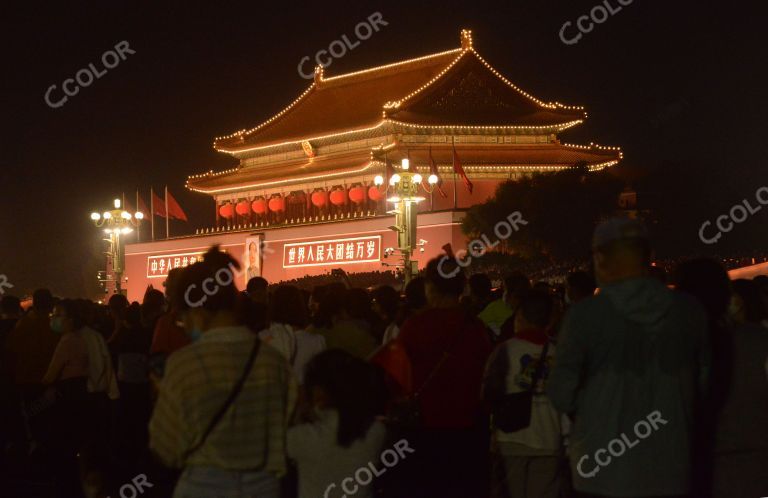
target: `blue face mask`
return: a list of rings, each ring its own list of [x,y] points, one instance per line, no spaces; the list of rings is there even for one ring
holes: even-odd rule
[[[53,331],[57,333],[64,333],[64,317],[58,316],[53,316],[50,321],[50,326]]]
[[[198,341],[202,336],[203,332],[200,330],[195,328],[187,332],[187,334],[190,339],[193,343]]]

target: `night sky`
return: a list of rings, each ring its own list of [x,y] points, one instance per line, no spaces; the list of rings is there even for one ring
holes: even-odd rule
[[[231,167],[237,161],[212,149],[214,137],[257,125],[290,103],[310,83],[299,76],[296,66],[304,55],[312,56],[346,33],[352,39],[355,25],[378,10],[388,25],[326,69],[327,76],[459,47],[459,29],[472,28],[476,50],[515,84],[543,100],[586,106],[590,117],[584,124],[561,135],[564,142],[620,145],[625,153],[624,165],[615,172],[681,216],[676,245],[693,254],[705,250],[696,232],[703,221],[714,218],[767,184],[763,146],[765,110],[765,21],[756,8],[761,4],[635,0],[573,45],[564,45],[558,34],[563,23],[589,12],[598,0],[508,0],[504,2],[270,2],[161,4],[157,2],[44,2],[2,8],[3,98],[0,180],[0,275],[6,275],[18,296],[45,285],[61,296],[93,295],[96,272],[103,265],[101,235],[89,220],[89,212],[106,209],[123,192],[132,199],[138,187],[147,203],[150,185],[160,191],[166,183],[190,217],[190,224],[174,222],[170,231],[177,236],[214,223],[213,200],[184,189],[186,175]],[[57,109],[45,104],[45,91],[54,83],[61,97],[61,83],[92,63],[102,70],[101,55],[124,39],[135,52]],[[766,209],[726,236],[718,250],[747,250],[766,243]],[[619,0],[605,0],[616,10]]]

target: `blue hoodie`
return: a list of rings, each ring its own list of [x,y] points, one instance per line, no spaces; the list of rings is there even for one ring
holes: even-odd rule
[[[706,343],[707,325],[705,312],[692,298],[669,290],[655,279],[640,277],[605,286],[598,295],[573,306],[566,315],[558,345],[558,359],[547,386],[548,394],[555,408],[570,415],[573,420],[569,450],[575,489],[581,492],[617,497],[632,496],[683,495],[689,491],[691,438],[693,427],[693,408],[699,390],[703,389],[709,361]]]

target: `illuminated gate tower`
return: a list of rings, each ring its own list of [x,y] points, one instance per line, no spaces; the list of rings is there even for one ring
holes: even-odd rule
[[[375,185],[376,175],[388,178],[404,159],[410,159],[411,169],[426,178],[430,175],[430,155],[440,175],[442,192],[421,190],[417,234],[422,252],[416,254],[420,266],[440,253],[445,242],[461,248],[467,243],[459,227],[466,209],[491,197],[498,183],[538,171],[557,171],[584,162],[593,172],[617,164],[623,155],[619,148],[562,144],[557,134],[582,123],[587,117],[584,108],[541,101],[516,86],[490,66],[473,48],[470,30],[461,31],[461,48],[327,78],[320,66],[315,71],[314,82],[290,105],[258,126],[215,139],[213,148],[236,158],[240,163],[232,169],[189,176],[187,188],[212,196],[216,203],[216,226],[198,229],[195,236],[127,246],[126,251],[126,274],[129,278],[129,295],[136,299],[148,283],[159,284],[168,266],[183,266],[216,241],[250,267],[246,251],[246,241],[254,252],[252,275],[260,273],[271,282],[324,273],[342,265],[349,272],[383,270],[382,262],[396,263],[395,258],[383,259],[398,243],[385,187]],[[470,194],[460,178],[454,180],[454,154],[475,187]]]

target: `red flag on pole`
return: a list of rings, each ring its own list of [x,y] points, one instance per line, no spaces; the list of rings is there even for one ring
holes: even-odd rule
[[[165,204],[161,198],[156,194],[153,190],[151,194],[152,196],[151,202],[152,204],[152,210],[155,216],[159,216],[164,218],[167,216],[166,213]]]
[[[443,191],[442,186],[442,179],[439,174],[437,166],[432,156],[431,147],[429,149],[429,159],[430,175],[434,175],[437,176],[438,180],[436,187],[439,193],[443,198],[447,198],[447,194]],[[422,186],[427,190],[423,179],[422,181]]]
[[[136,212],[141,212],[144,216],[149,215],[150,211],[147,207],[145,201],[140,196],[137,189],[136,196],[136,210],[133,209],[134,207],[133,203],[127,199],[124,202],[124,209],[132,214]]]
[[[467,176],[462,166],[454,144],[453,149],[453,165],[454,173],[459,175],[462,179],[463,182],[470,193],[471,194],[473,190],[473,184]]]
[[[145,216],[150,212],[142,198],[138,193],[138,189],[137,192],[137,207],[138,211],[144,214]]]
[[[178,203],[168,190],[166,196],[167,194],[168,214],[169,218],[176,219],[184,221],[188,221],[187,216]]]

